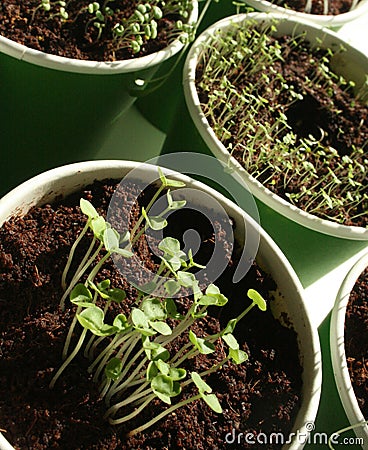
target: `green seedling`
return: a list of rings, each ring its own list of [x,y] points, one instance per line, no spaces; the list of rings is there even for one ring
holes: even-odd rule
[[[256,305],[263,312],[266,308],[266,302],[256,290],[249,289],[247,296],[252,302],[239,316],[233,319],[218,334],[197,336],[192,328],[197,321],[207,315],[209,307],[223,308],[229,301],[214,283],[202,289],[192,269],[205,267],[194,261],[192,252],[185,253],[181,248],[179,241],[171,237],[164,237],[158,245],[161,262],[158,266],[157,275],[147,288],[138,292],[134,305],[129,308],[129,314],[124,314],[121,309],[126,300],[126,292],[122,289],[113,287],[109,279],[96,281],[106,262],[115,254],[122,258],[130,258],[133,254],[134,246],[147,228],[160,229],[167,225],[164,215],[169,211],[184,208],[185,200],[175,200],[170,189],[179,189],[185,186],[181,181],[168,178],[159,170],[160,184],[148,205],[141,209],[141,216],[129,232],[121,235],[111,226],[87,200],[81,199],[80,208],[86,217],[86,223],[71,249],[62,278],[62,284],[65,292],[59,305],[64,309],[67,296],[76,311],[65,342],[62,365],[55,374],[50,384],[51,389],[74,358],[83,350],[84,357],[89,360],[88,371],[99,388],[100,396],[106,403],[105,419],[113,426],[129,421],[140,414],[155,398],[168,405],[164,411],[141,426],[130,431],[131,435],[143,431],[175,410],[192,402],[202,400],[215,412],[220,414],[222,409],[218,399],[203,378],[221,369],[225,363],[242,364],[249,357],[240,347],[233,333],[237,323]],[[201,373],[188,372],[188,361],[200,354],[207,355],[218,352],[220,348],[227,348],[228,352],[222,360]],[[179,313],[174,297],[183,287],[192,301],[184,314]],[[76,249],[83,239],[91,239],[91,244],[79,264],[72,264],[76,256]],[[167,201],[167,206],[159,216],[152,216],[149,211],[160,195]],[[181,393],[189,385],[195,386],[198,393],[185,400],[181,399]],[[173,356],[170,352],[170,345],[184,338],[186,342]],[[77,342],[72,349],[72,336],[76,336]],[[71,267],[77,265],[75,273],[70,274]],[[156,292],[164,292],[167,296],[159,296]]]
[[[273,192],[281,192],[290,203],[297,206],[303,205],[303,211],[343,224],[367,214],[368,206],[365,189],[367,178],[367,147],[366,142],[360,147],[353,145],[345,151],[339,152],[325,141],[329,136],[321,124],[313,136],[300,136],[293,129],[286,114],[292,107],[306,100],[314,88],[320,88],[327,93],[326,105],[341,123],[338,130],[339,139],[351,133],[344,126],[344,120],[338,118],[341,114],[340,102],[335,93],[338,85],[353,103],[367,105],[367,84],[362,84],[357,90],[355,83],[334,72],[333,64],[346,49],[342,48],[335,50],[309,47],[304,33],[290,37],[285,47],[271,35],[279,24],[263,25],[248,19],[247,23],[235,24],[227,31],[215,33],[208,42],[203,44],[200,62],[200,70],[196,82],[197,89],[208,100],[202,105],[202,110],[218,138],[228,150],[229,154],[235,156],[252,176]],[[303,80],[296,81],[276,69],[282,63],[291,47],[310,52],[310,75]],[[364,120],[360,124],[361,134],[368,133]]]

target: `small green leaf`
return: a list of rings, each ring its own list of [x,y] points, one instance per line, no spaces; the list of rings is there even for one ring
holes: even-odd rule
[[[83,214],[87,215],[89,218],[90,219],[96,218],[100,216],[99,215],[97,211],[94,207],[89,201],[82,198],[80,200],[80,208]]]
[[[78,283],[72,290],[70,294],[70,300],[72,303],[77,305],[81,307],[93,307],[92,299],[92,295],[90,291],[84,284],[80,283]]]
[[[185,378],[187,373],[185,369],[181,368],[170,368],[169,372],[169,376],[175,381],[177,381],[181,380]]]
[[[172,334],[172,330],[169,325],[165,322],[157,321],[149,321],[150,326],[156,331],[162,335],[167,336]]]
[[[152,349],[151,356],[152,360],[155,361],[161,360],[166,361],[170,359],[170,354],[167,349],[160,345],[158,345],[157,348]]]
[[[178,313],[176,305],[173,299],[172,298],[168,298],[166,299],[165,300],[165,307],[168,317],[175,319],[177,319],[181,320],[185,317],[183,315]]]
[[[81,313],[77,315],[78,320],[84,328],[91,330],[96,330],[100,329],[103,325],[104,319],[104,313],[102,309],[98,307],[89,307],[84,309]]]
[[[222,338],[226,343],[230,349],[234,350],[238,350],[239,349],[239,345],[235,337],[230,333],[227,334],[222,336]]]
[[[166,403],[171,404],[170,396],[173,397],[179,395],[181,390],[180,385],[170,377],[166,375],[160,373],[152,379],[151,383],[151,387],[153,391],[160,399]]]
[[[205,305],[209,305],[224,306],[228,301],[228,299],[222,294],[221,293],[218,287],[213,284],[211,284],[207,287],[206,291],[206,295],[205,295],[200,299],[199,304]]]
[[[180,291],[181,287],[181,285],[176,281],[172,279],[169,279],[168,281],[164,283],[164,286],[166,291],[169,296],[173,296],[178,292]]]
[[[235,350],[230,348],[229,351],[229,356],[235,364],[240,364],[248,360],[248,354],[242,350],[239,349]]]
[[[154,361],[150,361],[147,367],[146,376],[147,381],[152,381],[153,378],[158,374],[158,370],[156,365]]]
[[[191,372],[191,377],[198,389],[201,394],[206,393],[210,393],[212,392],[212,388],[207,384],[197,372]]]
[[[108,289],[105,291],[108,296],[110,300],[116,303],[121,303],[126,297],[126,292],[123,290],[119,288],[110,288],[112,289]]]
[[[97,282],[97,286],[98,290],[104,291],[110,288],[111,283],[109,279],[106,279],[102,281],[98,283]]]
[[[180,247],[180,243],[177,239],[170,237],[164,237],[166,238],[162,239],[158,245],[158,248],[165,253],[172,256],[180,254],[181,256],[184,255],[185,257],[185,253],[181,251]]]
[[[155,363],[160,373],[161,373],[165,375],[169,375],[170,367],[171,366],[162,360],[157,360],[159,361],[155,361]]]
[[[211,283],[206,289],[206,295],[212,296],[216,296],[215,297],[219,294],[221,294],[220,289],[215,285]]]
[[[261,311],[266,311],[267,307],[267,304],[263,297],[255,290],[253,289],[249,289],[247,293],[248,297],[256,304]]]
[[[167,195],[168,206],[169,210],[177,210],[182,208],[186,206],[186,200],[180,200],[174,201],[171,194],[170,190],[168,190]]]
[[[121,255],[125,258],[129,258],[133,256],[133,253],[130,251],[126,249],[120,248],[115,248],[113,251],[113,252]]]
[[[209,354],[214,352],[215,351],[215,347],[213,343],[209,342],[202,338],[198,338],[191,329],[189,332],[189,337],[190,341],[197,350],[202,354]]]
[[[131,313],[131,317],[133,324],[136,328],[142,329],[146,329],[150,327],[149,326],[148,320],[144,313],[144,312],[137,308],[133,308]]]
[[[105,373],[106,377],[114,381],[118,379],[121,373],[122,369],[122,361],[118,358],[112,358],[107,364],[105,368]]]
[[[159,176],[163,186],[166,187],[183,187],[186,185],[183,182],[166,178],[161,169],[159,168],[158,167]]]
[[[221,334],[224,335],[228,334],[233,332],[237,323],[237,320],[235,319],[231,319],[228,323],[225,328],[222,332]]]
[[[177,274],[177,278],[179,283],[184,287],[193,287],[197,286],[198,283],[195,277],[192,273],[182,271],[178,271]]]
[[[115,318],[113,322],[113,326],[117,329],[118,332],[123,332],[127,331],[130,327],[130,326],[126,317],[124,314],[118,314]]]
[[[201,396],[202,398],[211,409],[215,412],[221,414],[223,411],[218,399],[215,394],[202,394]]]
[[[142,341],[142,345],[144,349],[148,359],[152,361],[156,361],[160,360],[167,361],[170,357],[170,355],[168,351],[161,345],[159,343],[151,342],[147,336],[143,336]]]
[[[159,300],[161,299],[155,298],[150,297],[145,299],[144,299],[141,305],[141,309],[144,313],[146,318],[149,320],[165,320],[167,316],[166,315],[164,304]]]
[[[146,221],[146,225],[155,231],[159,231],[167,226],[167,222],[164,218],[157,216],[148,216],[147,212],[146,212],[144,207],[142,207],[142,214]]]
[[[161,258],[165,261],[163,262],[167,263],[170,266],[173,272],[177,272],[183,265],[183,260],[179,259],[181,258],[175,255],[173,256],[167,255],[163,255],[165,256]]]
[[[87,329],[97,336],[108,336],[116,333],[117,329],[113,326],[104,324],[104,313],[102,309],[98,307],[94,306],[95,307],[89,307],[85,309],[79,314],[76,315],[79,322],[85,329]]]
[[[127,231],[121,234],[120,235],[120,241],[119,239],[120,244],[126,242],[130,242],[130,233],[131,232]]]
[[[100,240],[101,242],[103,239],[103,235],[105,230],[107,229],[108,225],[104,218],[101,216],[96,217],[98,218],[93,218],[93,219],[90,226],[96,238]]]
[[[119,243],[120,237],[116,230],[112,228],[106,228],[104,232],[103,233],[103,242],[105,247],[107,251],[111,252],[119,248]]]

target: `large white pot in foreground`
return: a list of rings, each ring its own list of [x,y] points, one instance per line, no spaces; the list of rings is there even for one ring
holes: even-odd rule
[[[276,36],[288,35],[297,36],[302,33],[311,44],[318,43],[321,47],[336,50],[342,45],[348,50],[334,57],[334,70],[347,79],[355,82],[357,89],[364,85],[368,68],[368,57],[339,38],[336,33],[319,27],[310,23],[287,18],[278,14],[252,13],[232,16],[217,22],[200,35],[192,46],[185,63],[183,75],[183,83],[186,102],[191,118],[202,138],[213,155],[239,174],[255,197],[274,210],[288,218],[306,227],[316,231],[341,238],[363,240],[368,238],[368,229],[360,227],[342,225],[332,221],[320,218],[304,211],[288,202],[262,185],[259,181],[254,178],[231,156],[225,147],[215,134],[203,112],[196,87],[196,70],[204,47],[211,41],[214,34],[231,30],[232,24],[238,25],[250,21],[262,24],[268,24],[277,22]]]
[[[350,423],[357,437],[364,439],[362,447],[366,450],[368,449],[368,425],[366,422],[368,419],[363,416],[353,389],[347,363],[345,349],[345,323],[346,311],[349,300],[350,294],[357,280],[361,274],[368,265],[368,254],[366,249],[347,274],[339,290],[331,316],[330,341],[332,363],[335,380],[343,407]]]
[[[305,437],[309,434],[308,424],[314,422],[319,404],[321,385],[321,357],[317,330],[311,324],[307,314],[303,297],[303,289],[293,269],[281,251],[268,235],[245,213],[238,207],[223,196],[205,185],[190,178],[171,171],[165,171],[170,177],[186,182],[186,188],[190,188],[189,199],[195,201],[205,209],[208,204],[208,196],[221,205],[230,217],[234,219],[235,238],[240,244],[244,239],[244,229],[247,236],[250,229],[259,232],[260,239],[258,252],[256,258],[258,263],[266,272],[270,273],[277,284],[278,290],[274,304],[274,315],[285,320],[296,330],[300,354],[300,360],[303,371],[302,403],[293,428],[293,432],[304,436],[304,443],[296,439],[282,448],[296,450],[304,447]],[[132,170],[140,166],[143,179],[157,179],[157,167],[149,165],[143,165],[135,162],[119,161],[97,161],[68,165],[46,172],[22,184],[0,200],[0,224],[15,215],[24,215],[33,205],[41,205],[52,201],[59,195],[65,195],[74,192],[96,180],[102,180],[108,178],[119,180]],[[12,448],[0,434],[0,450],[6,450]]]

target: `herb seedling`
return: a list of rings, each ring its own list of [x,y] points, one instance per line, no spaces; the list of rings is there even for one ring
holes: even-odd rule
[[[65,369],[82,349],[85,357],[89,359],[89,372],[99,387],[100,397],[104,399],[107,407],[105,417],[113,426],[130,421],[141,413],[154,399],[158,399],[169,406],[152,419],[130,431],[130,435],[143,431],[175,410],[193,401],[202,400],[217,413],[222,413],[221,405],[204,378],[229,363],[240,364],[247,360],[248,356],[240,347],[233,333],[237,323],[256,306],[262,311],[266,311],[266,302],[256,290],[249,289],[246,296],[252,301],[239,316],[229,321],[225,328],[216,334],[197,336],[193,330],[193,325],[207,314],[208,307],[222,307],[229,301],[213,283],[202,289],[191,269],[204,267],[194,261],[191,250],[186,254],[180,247],[180,241],[171,237],[164,237],[158,245],[161,260],[154,280],[143,291],[139,291],[128,315],[124,314],[119,306],[126,300],[125,290],[112,287],[110,280],[95,281],[97,276],[111,255],[116,254],[123,258],[131,258],[136,244],[147,228],[161,229],[168,225],[164,215],[169,211],[182,209],[186,204],[185,200],[175,200],[171,189],[183,187],[185,183],[167,178],[159,169],[160,185],[147,206],[141,209],[141,216],[133,228],[122,236],[100,215],[90,202],[81,198],[80,209],[86,216],[86,224],[71,249],[62,278],[62,284],[65,292],[59,305],[64,309],[67,296],[77,309],[66,339],[63,355],[64,361],[50,383],[52,388]],[[215,354],[221,346],[227,349],[227,355],[203,372],[188,371],[188,360],[200,354]],[[73,274],[69,274],[78,244],[92,232],[91,244]],[[174,298],[183,288],[192,300],[186,311],[180,312]],[[167,206],[161,214],[152,217],[150,210],[160,195],[165,195]],[[186,399],[180,399],[180,393],[189,385],[196,386],[197,393]],[[173,356],[170,352],[170,346],[186,335],[186,342]],[[76,345],[71,349],[72,335],[78,332],[79,336]]]
[[[178,37],[185,43],[193,37],[195,25],[187,22],[194,5],[191,0],[152,0],[144,2],[137,2],[133,12],[128,15],[118,2],[112,0],[96,1],[91,2],[71,0],[67,2],[63,1],[41,0],[34,10],[31,23],[35,21],[36,16],[43,14],[47,21],[60,16],[63,26],[78,23],[83,30],[87,42],[98,44],[103,40],[108,42],[114,56],[123,49],[127,49],[134,55],[139,54],[148,42],[157,39],[161,21],[171,17],[177,17],[175,26],[170,30],[166,31],[169,42]]]
[[[216,33],[203,46],[199,62],[196,86],[202,97],[206,99],[200,106],[218,138],[251,175],[266,187],[307,212],[343,224],[361,223],[368,224],[368,197],[366,192],[367,176],[367,153],[368,131],[366,120],[367,94],[367,85],[362,85],[358,92],[353,92],[354,83],[335,73],[333,69],[333,60],[346,50],[341,48],[334,51],[317,47],[311,48],[306,44],[304,34],[286,38],[276,38],[272,36],[277,27],[277,21],[268,25],[258,24],[252,20],[233,25],[229,30]],[[291,53],[295,62],[300,51],[309,56],[309,73],[304,79],[297,72],[293,78],[280,69]],[[358,132],[352,134],[342,114],[341,106],[344,102],[349,105],[354,101],[361,118]],[[312,120],[311,130],[301,131],[299,122],[291,122],[299,109],[305,111],[311,110],[310,115],[327,114],[327,120],[320,119],[314,126],[313,118],[303,117],[303,123]],[[315,110],[313,94],[316,89],[326,93],[322,108]],[[332,114],[339,126],[337,133],[328,129],[324,123],[330,123]],[[337,87],[342,94],[337,95]]]

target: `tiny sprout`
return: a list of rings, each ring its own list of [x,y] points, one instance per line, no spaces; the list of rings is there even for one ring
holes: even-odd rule
[[[88,12],[91,14],[93,14],[100,10],[100,4],[97,2],[93,2],[88,5]]]
[[[163,13],[161,9],[157,6],[153,6],[152,11],[153,11],[153,15],[154,19],[158,20],[162,18],[163,17]]]
[[[266,311],[267,307],[266,301],[263,298],[257,291],[253,289],[249,289],[247,293],[248,297],[252,300],[254,304],[256,304],[258,308],[262,311]]]
[[[134,54],[139,53],[140,49],[140,45],[135,41],[132,41],[131,44],[131,48]]]
[[[212,394],[212,390],[210,386],[206,383],[204,381],[197,372],[192,372],[191,377],[198,389],[201,397],[207,404],[211,409],[217,413],[222,413],[222,409],[220,404],[216,396]]]

